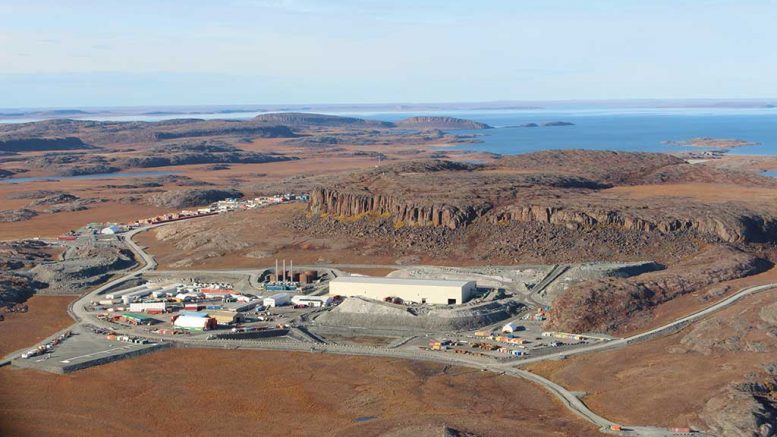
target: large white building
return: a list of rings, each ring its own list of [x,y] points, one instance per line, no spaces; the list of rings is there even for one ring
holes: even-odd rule
[[[338,295],[346,297],[355,296],[361,296],[378,300],[382,300],[388,297],[398,297],[405,301],[420,303],[441,304],[460,304],[466,302],[476,291],[476,283],[472,281],[444,280],[409,279],[381,277],[370,277],[353,276],[349,277],[337,277],[329,282],[329,295]]]

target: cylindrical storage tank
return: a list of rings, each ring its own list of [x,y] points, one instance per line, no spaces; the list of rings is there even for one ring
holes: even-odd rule
[[[300,282],[304,284],[308,284],[312,283],[316,281],[318,276],[317,271],[304,271],[300,276]]]

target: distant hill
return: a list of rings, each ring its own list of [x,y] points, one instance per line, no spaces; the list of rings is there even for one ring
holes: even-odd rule
[[[62,138],[17,138],[4,140],[0,140],[0,151],[15,152],[43,151],[56,150],[91,149],[95,148],[86,144],[78,137],[64,137]]]
[[[394,127],[393,123],[381,121],[367,120],[351,117],[344,117],[332,115],[309,113],[301,113],[291,112],[289,113],[278,113],[260,114],[253,119],[258,122],[275,125],[283,125],[291,127],[378,127],[383,128]]]
[[[417,116],[401,120],[395,123],[397,127],[415,129],[448,129],[461,130],[488,129],[493,128],[487,124],[475,121],[445,116]]]

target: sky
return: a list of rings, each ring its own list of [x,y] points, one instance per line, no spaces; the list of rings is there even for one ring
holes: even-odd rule
[[[436,102],[659,98],[777,98],[777,25],[777,1],[597,0],[501,0],[479,1],[435,0],[153,0],[1,0],[0,5],[0,108],[238,104]]]

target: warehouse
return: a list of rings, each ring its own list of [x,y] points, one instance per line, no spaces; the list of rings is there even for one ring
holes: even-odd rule
[[[361,296],[378,300],[397,297],[405,301],[420,303],[441,304],[460,304],[466,302],[476,292],[476,283],[472,281],[407,279],[381,277],[337,277],[329,282],[329,294],[348,297],[353,296]]]
[[[152,314],[157,314],[161,313],[166,312],[170,309],[170,304],[166,302],[142,302],[140,303],[130,303],[129,311],[135,313],[140,313],[144,312]]]
[[[218,325],[230,325],[236,323],[240,323],[244,321],[244,315],[240,313],[226,310],[213,310],[208,312],[208,316],[215,319]]]
[[[286,305],[290,304],[290,295],[287,293],[279,293],[272,296],[263,299],[263,305],[268,308]]]
[[[151,317],[142,314],[127,312],[129,313],[123,313],[122,316],[128,323],[135,325],[150,325],[159,321]]]
[[[322,296],[300,295],[296,295],[291,298],[292,304],[297,305],[305,305],[311,307],[322,307],[331,305],[334,299],[330,296]]]
[[[209,317],[207,313],[190,312],[188,313],[184,313],[174,318],[174,327],[190,330],[202,330],[215,329],[217,324],[216,319]]]

